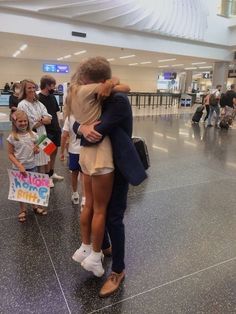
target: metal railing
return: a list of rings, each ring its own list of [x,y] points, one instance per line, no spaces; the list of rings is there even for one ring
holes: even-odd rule
[[[135,106],[139,108],[148,106],[154,108],[160,106],[171,107],[171,106],[176,104],[179,106],[181,95],[180,93],[160,93],[136,92],[130,92],[129,94],[128,92],[128,97],[132,106]]]

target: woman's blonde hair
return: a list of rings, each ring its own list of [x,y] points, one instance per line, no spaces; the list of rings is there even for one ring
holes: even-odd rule
[[[26,99],[26,87],[27,83],[33,84],[36,88],[36,84],[33,80],[27,79],[23,79],[25,80],[21,81],[21,88],[18,99],[20,100],[18,101],[24,100],[22,99]],[[38,96],[35,91],[35,97],[34,99],[35,101],[38,100]]]
[[[72,75],[70,85],[67,91],[67,96],[65,100],[64,108],[65,116],[69,116],[71,113],[71,106],[73,99],[75,99],[77,92],[79,86],[88,83],[95,83],[104,82],[109,79],[110,79],[112,74],[109,62],[105,58],[101,57],[94,57],[81,61],[75,73]]]
[[[16,125],[16,122],[18,119],[25,118],[27,119],[28,123],[26,131],[33,137],[34,137],[33,133],[30,128],[29,121],[27,114],[22,110],[17,109],[16,111],[11,114],[12,128],[12,134],[13,136],[16,141],[19,141],[19,137],[18,135],[19,131]]]

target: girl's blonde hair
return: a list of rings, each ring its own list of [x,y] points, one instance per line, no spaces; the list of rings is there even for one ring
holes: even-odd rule
[[[72,75],[70,85],[67,91],[67,96],[65,100],[64,109],[65,117],[70,116],[71,114],[71,106],[72,102],[77,96],[78,87],[86,82],[93,83],[97,83],[104,82],[111,78],[111,70],[109,62],[105,58],[101,57],[93,57],[88,59],[81,61],[75,73]]]
[[[23,79],[25,80],[21,81],[21,88],[18,99],[20,100],[18,101],[24,100],[22,99],[26,99],[26,87],[27,83],[33,84],[36,88],[36,84],[33,80],[27,79]],[[35,91],[35,97],[34,99],[35,101],[38,100],[38,96]]]
[[[34,137],[33,133],[30,128],[29,121],[27,114],[22,110],[17,109],[16,111],[11,114],[12,128],[12,134],[15,140],[18,141],[19,141],[19,137],[18,135],[19,131],[16,125],[16,121],[19,119],[23,118],[27,118],[28,123],[26,131],[32,136],[30,137]]]

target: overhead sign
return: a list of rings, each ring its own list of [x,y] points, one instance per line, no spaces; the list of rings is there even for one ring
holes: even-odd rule
[[[59,73],[69,73],[69,66],[67,65],[56,65],[56,72]]]
[[[236,78],[236,70],[229,70],[228,73],[228,78]]]
[[[60,64],[43,64],[43,72],[54,73],[69,73],[69,67],[68,65]]]
[[[211,77],[211,76],[210,72],[203,72],[202,74],[202,78],[205,79],[210,79]]]
[[[167,80],[172,80],[176,79],[177,73],[175,72],[164,72],[163,75],[164,79]]]

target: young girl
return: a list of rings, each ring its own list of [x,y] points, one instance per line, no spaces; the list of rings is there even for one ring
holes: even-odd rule
[[[85,199],[85,205],[80,218],[80,223],[82,239],[82,245],[74,254],[72,258],[81,264],[85,270],[92,271],[95,276],[100,277],[105,273],[101,262],[102,258],[101,246],[103,239],[105,226],[106,210],[111,194],[113,185],[114,169],[112,154],[112,149],[109,137],[107,135],[100,143],[92,146],[81,147],[80,156],[80,165],[82,169],[84,179]],[[102,106],[102,96],[109,96],[111,92],[129,92],[129,87],[125,85],[119,85],[119,80],[115,79],[111,79],[111,71],[109,63],[105,58],[99,57],[95,57],[87,60],[81,63],[76,74],[74,75],[68,91],[66,104],[69,112],[71,110],[76,120],[81,124],[90,124],[98,120],[101,114]]]
[[[20,110],[16,110],[11,116],[12,120],[12,130],[11,134],[7,137],[8,145],[8,154],[9,158],[12,163],[13,168],[18,170],[25,176],[27,176],[27,171],[36,172],[37,170],[35,163],[35,154],[39,153],[39,148],[36,146],[37,134],[31,131],[29,125],[29,121],[27,116],[25,112]],[[26,222],[26,204],[20,201],[20,212],[18,216],[19,222]]]

